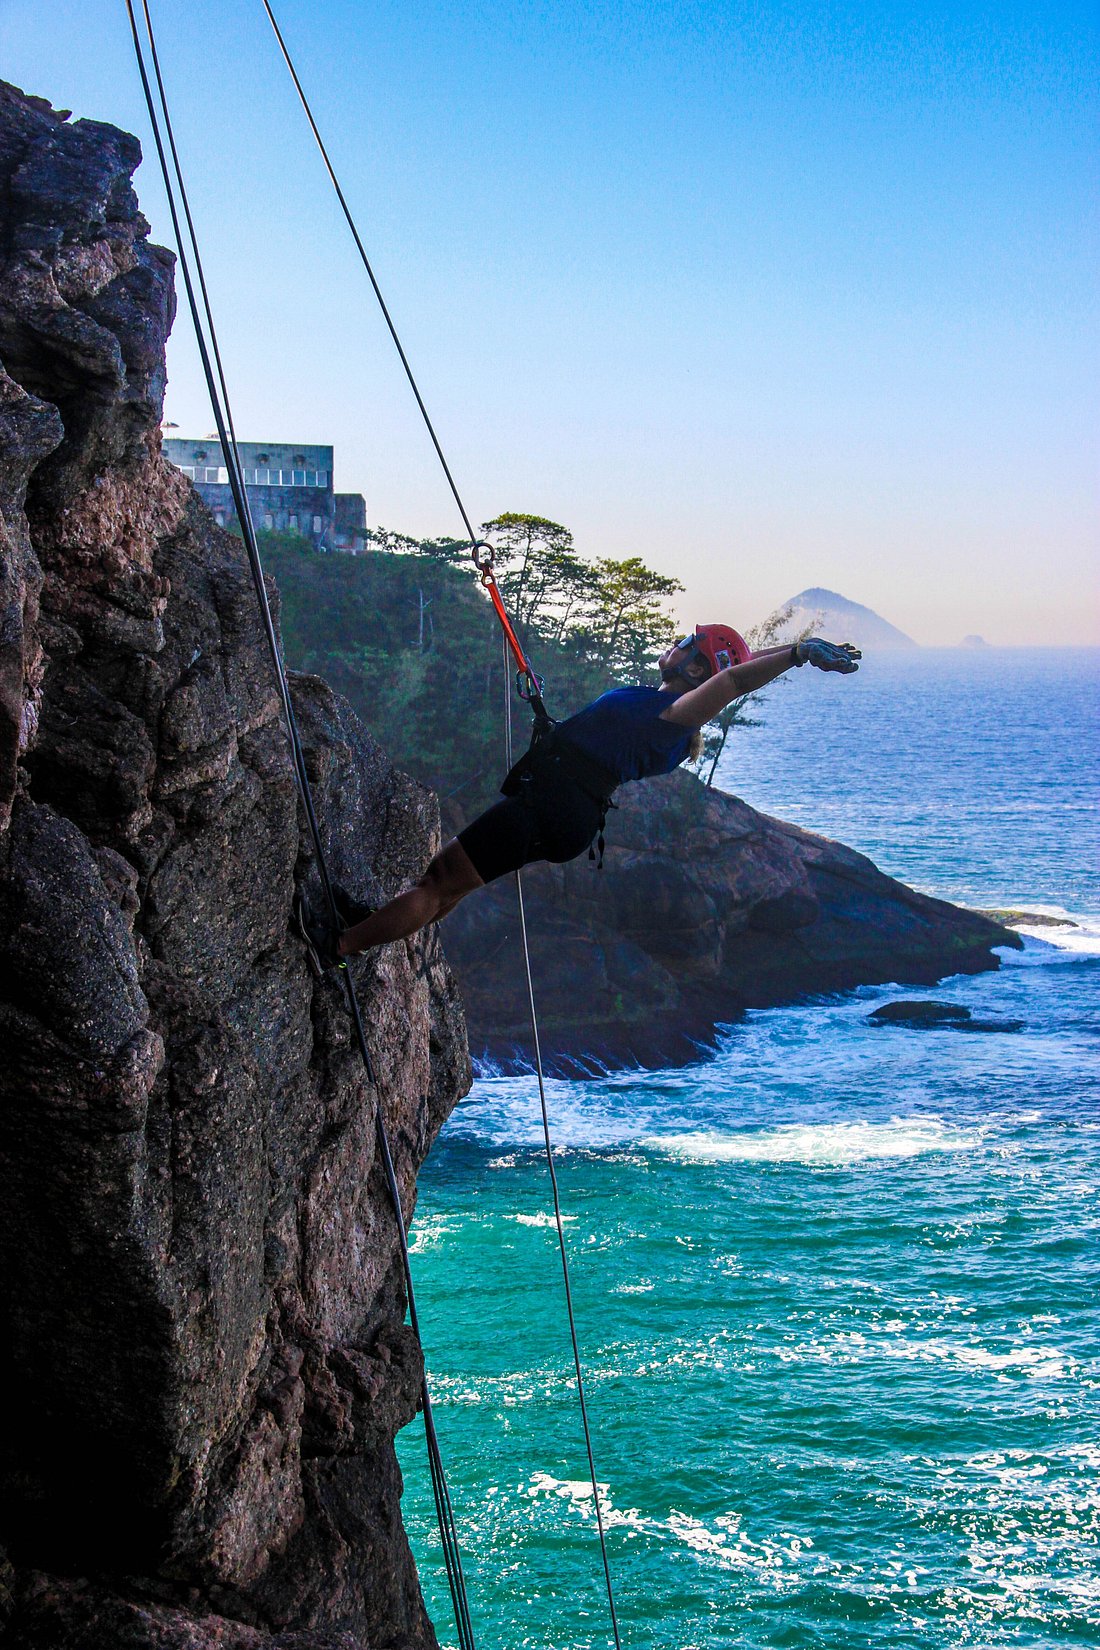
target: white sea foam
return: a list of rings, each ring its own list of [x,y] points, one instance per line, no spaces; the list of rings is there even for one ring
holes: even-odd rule
[[[536,1213],[519,1213],[505,1215],[503,1218],[525,1226],[539,1228],[554,1228],[556,1224],[555,1216],[550,1210]],[[575,1221],[578,1217],[565,1213],[562,1217],[563,1224]]]
[[[966,1369],[987,1370],[1000,1374],[1011,1373],[1038,1380],[1061,1380],[1076,1370],[1075,1360],[1056,1346],[1015,1345],[1004,1351],[994,1351],[976,1344],[936,1339],[925,1341],[900,1340],[877,1345],[878,1354],[907,1361],[946,1362]]]
[[[783,1124],[770,1129],[727,1132],[711,1130],[652,1137],[644,1143],[651,1148],[691,1162],[785,1162],[842,1166],[867,1160],[909,1158],[929,1153],[973,1150],[982,1144],[986,1130],[950,1127],[937,1117],[893,1118],[885,1122],[841,1122],[822,1124]]]
[[[1100,922],[1092,918],[1072,916],[1059,907],[1031,907],[1037,916],[1065,920],[1068,926],[1053,928],[1043,921],[1032,926],[1024,922],[1015,926],[1025,941],[1022,950],[1006,947],[996,949],[1003,966],[1044,966],[1077,961],[1086,956],[1100,954]]]
[[[600,1505],[605,1529],[625,1528],[687,1548],[702,1564],[755,1572],[757,1577],[780,1589],[795,1584],[794,1567],[808,1559],[815,1574],[835,1572],[842,1568],[817,1551],[810,1535],[785,1531],[753,1541],[742,1527],[742,1514],[733,1512],[717,1516],[710,1523],[674,1507],[665,1519],[633,1508],[619,1509],[612,1504],[608,1484],[599,1483]],[[525,1493],[531,1500],[554,1497],[568,1503],[571,1509],[585,1519],[594,1518],[594,1499],[590,1480],[559,1480],[548,1473],[535,1473]]]
[[[465,1222],[464,1217],[433,1214],[422,1214],[417,1216],[409,1232],[409,1253],[418,1253],[434,1247],[461,1230]]]
[[[830,1336],[774,1346],[771,1354],[782,1364],[834,1363],[845,1364],[876,1363],[887,1361],[949,1365],[961,1370],[989,1372],[1002,1380],[1014,1376],[1037,1381],[1058,1381],[1077,1375],[1080,1369],[1073,1355],[1053,1345],[1015,1345],[997,1350],[972,1342],[934,1335],[924,1339],[910,1335],[882,1333],[893,1325],[880,1325],[876,1331],[842,1330]]]

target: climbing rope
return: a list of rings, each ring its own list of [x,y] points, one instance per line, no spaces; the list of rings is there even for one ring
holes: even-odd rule
[[[599,1486],[596,1471],[573,1302],[567,1248],[547,1101],[524,903],[522,870],[516,870],[515,880],[521,940],[523,950],[532,1040],[539,1095],[545,1154],[548,1167],[579,1403],[593,1495],[600,1549],[615,1649],[621,1650],[621,1646]],[[508,769],[513,765],[512,716],[512,696],[506,690],[504,710],[505,754]],[[506,681],[508,669],[508,646],[506,640],[504,650]]]
[[[552,723],[543,700],[543,680],[536,675],[511,622],[495,577],[493,546],[478,539],[361,238],[270,1],[261,0],[337,198],[468,535],[473,562],[492,603],[503,633],[506,680],[512,663],[515,667],[517,692],[531,705],[538,735],[548,730]],[[581,1417],[590,1472],[605,1581],[615,1647],[620,1650],[620,1638],[606,1540],[601,1501],[594,1460],[570,1282],[568,1260],[546,1096],[523,897],[522,875],[516,872],[516,889],[547,1162],[550,1176]],[[508,769],[512,767],[511,695],[506,693],[505,740]]]
[[[330,916],[337,921],[333,891],[288,682],[267,595],[260,555],[243,479],[231,408],[197,239],[171,121],[148,0],[141,2],[162,116],[157,113],[132,0],[125,0],[137,63],[173,225],[181,269],[212,408],[259,603],[261,617],[276,676],[299,791]],[[453,1509],[445,1475],[425,1371],[421,1391],[430,1473],[446,1570],[461,1650],[475,1650]],[[422,1346],[401,1196],[385,1126],[379,1089],[350,970],[344,964],[340,970],[357,1043],[368,1081],[376,1095],[376,1133],[387,1186],[393,1207],[411,1326]],[[189,233],[185,243],[176,198],[177,190]],[[172,156],[170,171],[161,131],[161,116]],[[202,298],[202,312],[191,271],[192,258]]]
[[[543,681],[535,675],[508,617],[493,571],[493,547],[478,538],[438,436],[323,139],[304,89],[269,0],[261,0],[359,256],[371,286],[469,539],[472,558],[494,607],[517,666],[517,685],[521,696],[529,702],[539,727],[549,727],[550,720],[542,700]]]

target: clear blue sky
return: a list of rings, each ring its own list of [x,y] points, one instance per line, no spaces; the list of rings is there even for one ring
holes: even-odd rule
[[[586,553],[639,554],[688,585],[681,616],[748,624],[806,585],[823,585],[865,602],[925,643],[950,643],[973,631],[999,643],[1100,641],[1095,594],[1098,532],[1098,9],[1093,4],[690,4],[690,0],[482,1],[282,0],[277,10],[474,519],[516,508],[565,521]],[[369,520],[423,534],[456,530],[456,518],[313,149],[258,0],[155,0],[154,9],[243,437],[334,442],[339,487],[366,492]],[[147,133],[121,0],[0,0],[0,74],[74,112]],[[212,427],[185,318],[170,348],[168,414],[189,435]],[[158,239],[171,241],[160,189],[147,161],[137,185]]]

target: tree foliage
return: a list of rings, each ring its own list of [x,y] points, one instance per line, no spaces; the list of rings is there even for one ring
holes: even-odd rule
[[[318,553],[299,535],[260,533],[264,561],[280,588],[283,641],[291,667],[323,675],[350,701],[397,761],[468,816],[494,798],[504,757],[501,721],[504,698],[501,637],[477,578],[467,542],[446,539],[425,540],[378,526],[366,531],[362,554]],[[670,599],[682,589],[679,581],[650,569],[640,557],[585,559],[565,526],[536,515],[505,512],[479,529],[494,551],[494,569],[506,604],[536,670],[546,677],[550,709],[565,717],[611,686],[646,679],[671,637]],[[709,781],[730,729],[754,721],[745,712],[760,696],[752,694],[729,708],[708,745]]]

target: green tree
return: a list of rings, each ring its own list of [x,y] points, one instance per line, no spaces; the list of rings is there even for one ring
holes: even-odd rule
[[[586,627],[588,644],[598,662],[613,680],[637,679],[649,672],[668,641],[670,622],[665,605],[670,597],[684,589],[677,579],[659,574],[646,566],[639,556],[619,560],[603,558],[596,562],[594,591]]]
[[[575,550],[573,534],[562,525],[537,515],[507,512],[482,525],[482,535],[494,548],[494,566],[501,592],[515,624],[527,637],[542,631],[561,633],[560,614],[569,604],[569,594],[585,585],[589,571]]]
[[[291,667],[323,675],[348,698],[375,735],[401,765],[450,799],[448,826],[457,829],[456,807],[468,815],[494,799],[501,760],[501,637],[464,542],[420,539],[384,528],[373,528],[361,554],[319,554],[300,535],[259,534],[264,560],[280,588],[283,643]],[[617,682],[642,679],[670,636],[667,601],[681,586],[647,568],[640,558],[589,562],[578,554],[568,530],[543,518],[509,513],[486,525],[498,545],[502,587],[512,579],[522,612],[510,601],[534,665],[547,679],[551,711],[565,717]]]

